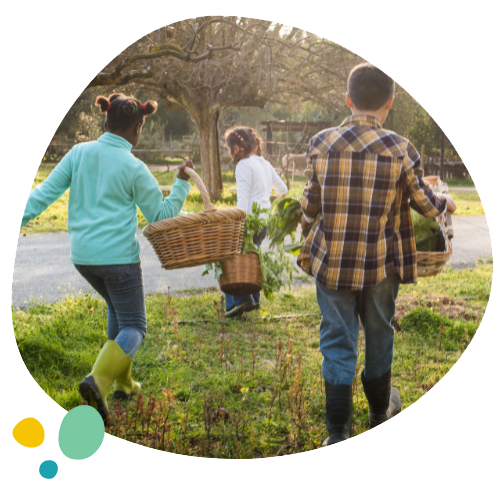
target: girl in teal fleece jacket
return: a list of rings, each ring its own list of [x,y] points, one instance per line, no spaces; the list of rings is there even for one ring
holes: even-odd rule
[[[107,329],[108,340],[102,349],[90,374],[79,384],[79,391],[85,401],[99,411],[106,424],[108,419],[107,391],[115,381],[114,398],[123,399],[140,390],[140,385],[131,379],[131,359],[143,340],[147,327],[145,301],[139,252],[140,248],[136,232],[138,226],[137,205],[149,223],[176,216],[180,211],[190,190],[189,176],[183,172],[186,166],[193,168],[191,161],[182,164],[170,196],[164,200],[157,183],[145,164],[130,152],[139,142],[146,115],[154,114],[158,105],[153,101],[142,104],[135,98],[116,93],[107,98],[98,96],[96,103],[102,113],[106,113],[105,132],[97,141],[79,144],[73,147],[44,182],[31,192],[23,217],[22,226],[39,215],[69,188],[68,225],[71,252],[70,258],[79,272],[105,300],[108,308]]]

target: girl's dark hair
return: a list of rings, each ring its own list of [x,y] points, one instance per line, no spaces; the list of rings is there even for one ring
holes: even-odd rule
[[[121,93],[113,93],[107,98],[99,95],[96,99],[95,105],[99,107],[101,113],[107,113],[106,117],[107,127],[109,131],[124,131],[139,123],[143,124],[145,120],[145,116],[155,113],[157,109],[157,102],[150,100],[143,104],[132,96],[126,96]]]
[[[376,67],[369,63],[361,63],[353,68],[350,73],[348,79],[348,92],[351,100],[358,110],[365,110],[374,111],[380,108],[394,95],[395,85],[394,80]]]
[[[239,148],[239,152],[233,157],[233,162],[236,166],[239,161],[250,156],[253,151],[257,156],[262,156],[262,151],[261,146],[263,143],[262,139],[258,136],[252,128],[248,127],[238,127],[240,128],[228,129],[225,133],[226,144],[232,149],[237,145]]]

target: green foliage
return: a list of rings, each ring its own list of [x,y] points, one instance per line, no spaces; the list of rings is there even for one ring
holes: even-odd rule
[[[459,349],[461,344],[468,344],[476,332],[477,327],[473,322],[459,321],[455,321],[448,317],[426,308],[417,308],[412,311],[403,318],[400,322],[401,329],[408,331],[415,331],[424,338],[433,339],[438,341],[441,349],[445,351],[455,351]]]
[[[257,248],[253,241],[253,237],[257,232],[261,232],[267,225],[266,218],[270,218],[270,216],[262,218],[260,217],[269,211],[262,209],[254,202],[252,209],[254,214],[248,214],[245,219],[244,230],[244,234],[242,244],[242,255],[251,252],[259,253],[260,263],[263,279],[262,292],[269,300],[273,300],[274,294],[280,291],[283,287],[291,285],[292,281],[293,266],[291,261],[284,251],[281,245],[271,245],[270,250],[266,251]],[[201,276],[207,275],[213,268],[212,264],[207,264]],[[215,276],[217,281],[222,273],[222,269],[215,268]]]
[[[296,230],[301,221],[302,213],[301,205],[299,199],[292,197],[286,197],[280,201],[271,209],[268,221],[268,236],[271,240],[272,245],[276,245],[283,244],[286,236],[290,236],[294,240]]]
[[[146,164],[165,165],[179,165],[185,160],[182,158],[156,158],[142,157],[142,159]]]
[[[406,130],[405,135],[413,144],[419,150],[423,144],[424,145],[429,148],[441,148],[441,141],[442,131],[435,121],[432,118],[422,107],[417,106],[413,113],[413,121]]]
[[[153,122],[153,126],[155,129],[159,129],[162,138],[164,133],[165,145],[168,146],[171,130],[172,137],[188,135],[192,133],[194,129],[194,126],[190,116],[185,110],[167,110],[162,101],[158,101],[158,108],[156,112],[146,118],[146,122]],[[135,95],[136,98],[143,102],[152,98],[152,94],[148,91],[140,90]]]
[[[287,285],[290,287],[292,280],[293,265],[291,261],[285,253],[280,245],[271,244],[269,251],[258,250],[253,241],[253,237],[256,232],[261,232],[265,226],[269,226],[268,221],[273,217],[269,214],[263,218],[259,217],[270,211],[261,208],[255,203],[253,205],[253,214],[246,217],[245,224],[243,246],[242,251],[244,254],[248,252],[259,252],[260,262],[263,279],[262,293],[270,300],[274,299],[274,294],[280,291],[280,289]]]
[[[493,270],[492,265],[486,265],[478,264],[475,268],[461,270],[450,267],[445,267],[442,272],[434,277],[423,278],[419,278],[417,284],[411,284],[401,285],[400,292],[402,294],[422,297],[436,293],[441,293],[447,296],[455,298],[461,298],[472,301],[478,306],[486,305],[489,299],[491,290]]]
[[[458,179],[454,179],[446,178],[442,180],[449,186],[454,187],[474,187],[474,183],[471,177],[466,177],[468,178]]]
[[[450,193],[456,204],[457,208],[454,214],[456,216],[461,216],[484,215],[485,213],[478,193],[474,190],[455,190]]]
[[[95,101],[97,96],[104,93],[102,88],[88,88],[81,94],[70,108],[58,127],[55,133],[55,138],[65,141],[80,142],[94,140],[103,132],[104,116],[100,114],[99,110],[95,105]]]
[[[244,228],[244,232],[242,244],[242,253],[245,254],[249,252],[258,252],[258,248],[253,241],[254,234],[261,232],[267,225],[265,219],[260,217],[269,211],[266,209],[262,209],[255,203],[252,204],[252,215],[248,214],[245,219]]]
[[[263,320],[248,319],[236,320],[222,319],[222,296],[215,289],[185,292],[179,296],[153,295],[146,298],[148,321],[147,335],[134,358],[132,376],[142,384],[144,395],[117,406],[108,393],[113,422],[107,433],[143,446],[184,455],[230,459],[271,457],[311,450],[319,447],[327,435],[325,427],[325,400],[320,372],[321,360],[318,331],[321,316],[275,319],[279,315],[318,314],[315,287],[297,288],[294,298],[288,294],[261,301]],[[106,304],[87,293],[49,305],[37,305],[12,313],[14,331],[21,355],[28,370],[44,391],[62,407],[69,410],[81,404],[77,385],[89,372],[106,338]],[[477,314],[471,323],[454,320],[461,325],[452,329],[437,316],[420,319],[427,324],[417,331],[413,328],[397,332],[394,350],[393,381],[403,400],[403,410],[413,404],[445,375],[457,361],[467,346],[485,310],[486,301],[472,299],[466,303]],[[471,286],[491,286],[491,266],[479,266],[473,270],[450,270],[416,285],[401,285],[401,292],[421,303],[426,295],[457,296]],[[364,363],[364,342],[362,332],[359,337],[356,378],[353,384],[353,436],[368,431],[368,404],[359,379]],[[444,345],[440,345],[440,333],[432,330],[433,325],[444,326]],[[459,327],[465,327],[468,336],[464,339]]]
[[[208,275],[210,271],[215,270],[214,275],[216,280],[218,281],[223,272],[221,263],[217,262],[215,263],[209,263],[205,264],[204,269],[202,273],[202,276]]]
[[[412,222],[413,226],[416,245],[417,250],[423,252],[443,252],[445,247],[444,238],[440,230],[440,226],[439,225],[434,217],[425,217],[416,212],[415,210],[411,209]]]
[[[263,281],[262,291],[269,300],[273,300],[274,294],[280,291],[285,285],[291,286],[292,280],[293,266],[291,261],[282,248],[274,247],[269,251],[263,251],[261,247],[259,251]]]

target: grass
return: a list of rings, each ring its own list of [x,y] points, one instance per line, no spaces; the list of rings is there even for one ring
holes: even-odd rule
[[[20,233],[24,234],[37,233],[50,233],[54,232],[67,231],[67,215],[69,195],[68,189],[57,201],[50,206],[36,218],[20,229]],[[32,190],[46,179],[54,168],[54,165],[41,165],[38,170],[32,186]]]
[[[279,315],[318,314],[314,285],[293,291],[294,298],[277,296],[273,302],[261,301],[263,320],[224,321],[221,293],[214,289],[208,291],[188,290],[176,297],[160,294],[147,297],[148,333],[134,359],[133,377],[143,383],[143,394],[135,400],[113,408],[109,433],[142,445],[186,455],[225,458],[251,458],[275,456],[310,450],[319,447],[326,435],[324,424],[325,404],[318,339],[319,317],[275,319]],[[418,284],[401,286],[396,321],[397,331],[392,382],[400,390],[404,409],[416,401],[448,372],[468,345],[482,318],[489,297],[493,266],[479,263],[475,268],[459,271],[448,269],[436,277],[423,279]],[[100,348],[106,340],[106,308],[103,302],[86,293],[49,305],[35,305],[13,313],[14,332],[23,360],[37,382],[51,398],[68,410],[82,403],[76,386],[90,370]],[[368,409],[360,382],[357,377],[354,383],[354,435],[367,431]],[[362,371],[364,340],[360,336],[357,375]],[[457,326],[448,332],[448,322]]]
[[[61,198],[47,208],[43,213],[20,229],[20,234],[49,233],[67,231],[67,216],[69,191],[66,191]],[[234,186],[236,186],[233,172],[228,171],[222,173],[223,177],[224,189],[221,198],[213,203],[218,209],[224,209],[232,207],[236,207],[236,193],[231,193],[229,189]],[[184,209],[194,212],[202,212],[204,208],[200,193],[194,183],[184,205]],[[166,172],[152,171],[153,175],[158,181],[159,185],[173,185],[176,178],[176,171]],[[50,172],[54,169],[54,165],[41,165],[38,171],[32,187],[32,189],[41,183],[49,176]],[[147,223],[142,213],[138,209],[138,220],[139,228],[143,228]],[[202,171],[197,167],[198,174]]]
[[[44,233],[67,231],[67,214],[69,191],[65,194],[40,215],[21,229],[21,234]],[[483,215],[484,211],[479,196],[476,191],[453,191],[451,195],[457,203],[457,210],[454,215]],[[217,209],[236,207],[237,195],[231,192],[229,188],[236,187],[233,171],[223,171],[222,175],[223,181],[223,192],[219,200],[213,202]],[[184,209],[195,213],[203,211],[203,203],[198,190],[193,183],[190,193],[185,202]],[[152,173],[160,185],[173,185],[176,175],[175,171],[167,172],[153,171]],[[303,175],[295,175],[293,184],[291,184],[291,194],[295,196],[301,196],[306,179]],[[48,177],[54,166],[50,165],[41,165],[33,184],[32,189]],[[147,223],[139,209],[138,211],[138,220],[139,228],[143,228]],[[197,167],[198,174],[202,171]]]
[[[485,213],[482,205],[481,200],[476,190],[469,190],[465,191],[457,190],[453,190],[450,194],[453,198],[456,204],[457,208],[454,214],[456,216],[463,216],[484,215]]]
[[[466,178],[462,179],[457,179],[445,178],[443,181],[450,187],[474,187],[474,183],[471,177]]]

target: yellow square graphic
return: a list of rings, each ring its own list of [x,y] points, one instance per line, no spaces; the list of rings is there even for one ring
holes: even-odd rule
[[[45,448],[45,417],[12,417],[12,448]]]

